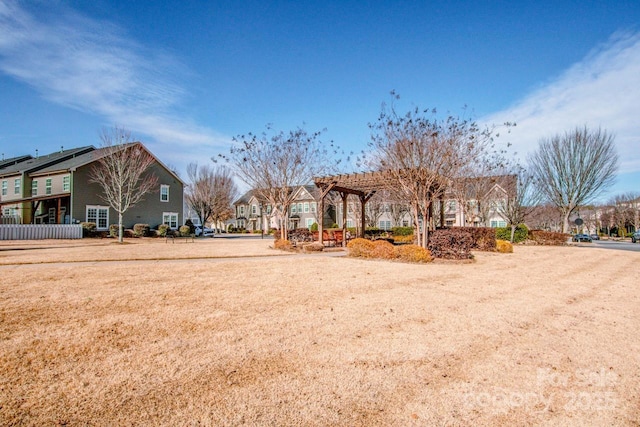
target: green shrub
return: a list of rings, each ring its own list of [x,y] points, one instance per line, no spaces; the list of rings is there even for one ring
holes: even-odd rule
[[[83,233],[83,237],[95,237],[96,235],[96,223],[92,222],[80,222],[81,225]]]
[[[527,239],[529,231],[525,224],[521,224],[516,227],[514,235],[514,243],[519,243],[524,241]],[[507,227],[500,227],[495,229],[496,234],[496,238],[502,240],[510,241],[511,237],[511,226]]]
[[[457,227],[450,229],[443,229],[435,230],[430,234],[428,248],[431,254],[436,258],[451,259],[469,259],[473,257],[470,252],[474,245],[473,236],[465,230],[472,227],[459,228]]]
[[[401,227],[397,226],[399,227],[392,227],[391,231],[394,236],[413,236],[414,232],[414,227]]]
[[[149,224],[135,224],[133,228],[133,235],[136,237],[148,237],[150,234],[150,228]]]
[[[422,263],[431,262],[433,259],[429,250],[417,245],[411,244],[395,247],[398,258],[402,261],[416,263]]]
[[[513,245],[507,240],[498,240],[496,241],[497,245],[496,247],[497,251],[497,252],[504,253],[513,253]]]
[[[184,225],[179,227],[179,232],[181,236],[186,237],[190,236],[191,234],[191,230],[189,226],[188,225]]]
[[[309,228],[309,230],[313,232],[314,231],[318,231],[318,224],[314,222]]]
[[[158,235],[162,237],[166,237],[167,233],[170,228],[169,225],[165,224],[161,224],[158,226],[157,233]]]

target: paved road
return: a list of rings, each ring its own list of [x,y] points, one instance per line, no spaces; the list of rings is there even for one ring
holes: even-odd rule
[[[590,247],[607,249],[631,251],[640,252],[640,243],[623,242],[615,241],[603,240],[598,241],[594,241],[591,243],[572,243],[579,247]]]

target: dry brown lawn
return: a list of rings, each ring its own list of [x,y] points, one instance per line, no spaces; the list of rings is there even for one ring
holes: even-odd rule
[[[0,425],[373,425],[396,426],[467,425],[640,425],[640,296],[637,253],[570,247],[516,247],[513,254],[477,253],[474,264],[439,263],[416,265],[319,255],[287,255],[268,248],[273,241],[204,239],[195,243],[136,240],[125,246],[97,240],[54,242],[0,242]]]

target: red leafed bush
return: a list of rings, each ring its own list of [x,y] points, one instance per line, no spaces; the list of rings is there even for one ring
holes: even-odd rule
[[[459,227],[459,229],[469,233],[473,239],[472,250],[487,251],[496,251],[496,228],[480,227]]]
[[[430,251],[420,246],[412,244],[395,247],[398,258],[403,261],[417,263],[424,263],[429,262],[433,260]]]
[[[367,239],[361,238],[357,238],[352,240],[346,245],[349,250],[349,256],[356,257],[361,257],[370,258],[375,248],[373,242]]]
[[[559,246],[567,244],[568,239],[569,235],[563,233],[546,231],[542,230],[529,230],[529,240],[530,240],[539,245],[550,245]]]
[[[473,246],[473,239],[470,233],[460,228],[454,228],[450,229],[444,229],[436,230],[430,233],[428,248],[433,257],[446,259],[469,259],[473,257],[470,252]]]

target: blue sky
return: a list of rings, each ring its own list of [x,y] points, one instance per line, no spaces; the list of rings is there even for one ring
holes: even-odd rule
[[[365,149],[370,136],[367,124],[375,120],[392,89],[401,94],[399,109],[436,107],[442,113],[464,114],[486,123],[518,122],[510,134],[499,137],[522,156],[536,147],[538,140],[577,126],[603,127],[615,135],[621,162],[620,176],[612,194],[640,189],[640,1],[427,2],[399,2],[139,1],[0,1],[0,151],[7,157],[88,145],[99,145],[98,132],[102,126],[126,126],[164,162],[183,170],[190,161],[206,162],[218,152],[227,152],[233,135],[262,131],[267,122],[284,131],[305,124],[308,130],[328,129],[324,137],[353,152]]]

